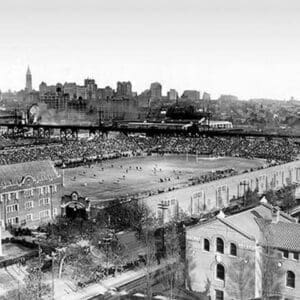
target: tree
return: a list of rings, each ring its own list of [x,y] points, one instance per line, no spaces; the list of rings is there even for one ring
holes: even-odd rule
[[[25,300],[26,299],[39,300],[50,293],[50,286],[44,282],[45,276],[44,278],[44,274],[42,271],[42,263],[43,257],[40,250],[39,255],[39,257],[32,260],[31,260],[27,269],[28,273],[24,280],[25,282],[25,287],[22,291]]]
[[[262,247],[260,264],[261,276],[262,300],[267,299],[272,296],[281,295],[282,289],[282,278],[284,274],[284,270],[281,268],[281,264],[275,250],[271,246],[271,242],[273,233],[270,229],[268,221],[262,221],[259,226],[262,234]]]
[[[232,291],[232,296],[238,299],[243,300],[250,299],[254,297],[255,276],[254,272],[255,268],[255,263],[251,257],[245,253],[240,257],[233,258],[231,263],[228,269],[228,275],[230,279],[229,282],[231,286],[230,291]]]
[[[173,300],[173,291],[175,287],[182,286],[184,283],[184,266],[181,254],[182,247],[181,242],[182,244],[181,237],[181,233],[178,229],[178,224],[174,221],[169,224],[164,231],[165,237],[164,236],[165,244],[165,251],[167,266],[165,271],[165,275],[163,274],[170,291],[170,299]]]
[[[158,260],[157,251],[157,242],[155,236],[155,230],[157,226],[157,222],[156,221],[151,214],[145,214],[142,219],[142,221],[138,235],[139,239],[144,243],[145,247],[144,262],[145,266],[146,280],[146,290],[145,290],[148,300],[152,299],[153,290],[152,290],[154,270],[153,271],[156,261]]]

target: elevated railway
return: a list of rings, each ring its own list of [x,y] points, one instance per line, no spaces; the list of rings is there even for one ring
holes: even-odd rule
[[[149,135],[182,135],[191,137],[208,136],[215,137],[213,136],[249,137],[257,138],[260,137],[269,139],[276,138],[291,138],[300,139],[300,133],[295,134],[281,133],[270,133],[261,131],[228,129],[221,130],[203,129],[196,126],[177,128],[165,126],[163,127],[126,127],[123,123],[121,127],[117,124],[109,125],[104,124],[98,125],[85,125],[63,124],[16,124],[0,123],[0,129],[1,135],[7,136],[13,138],[21,137],[46,138],[51,138],[54,134],[59,135],[61,139],[70,140],[74,140],[78,139],[78,134],[83,131],[98,135],[106,134],[110,132],[121,132],[125,134],[142,133]]]

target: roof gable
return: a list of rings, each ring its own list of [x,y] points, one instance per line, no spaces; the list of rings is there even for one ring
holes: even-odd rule
[[[4,165],[0,166],[0,187],[30,183],[37,181],[42,181],[56,179],[54,178],[60,177],[54,167],[53,163],[50,161],[33,161],[31,162],[22,163],[18,164]]]

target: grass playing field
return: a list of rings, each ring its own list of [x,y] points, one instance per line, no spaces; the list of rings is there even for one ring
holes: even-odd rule
[[[249,160],[249,159],[227,157],[215,159],[200,159],[197,163],[195,156],[189,156],[187,160],[186,155],[166,155],[164,156],[157,156],[135,157],[106,161],[102,163],[92,165],[91,167],[83,166],[64,170],[65,186],[64,193],[68,194],[76,190],[82,196],[87,197],[92,200],[104,200],[111,199],[115,197],[130,195],[153,190],[163,189],[167,187],[173,187],[187,182],[189,178],[201,175],[211,171],[233,168],[239,172],[247,169],[254,168],[265,165],[265,161],[258,159]]]

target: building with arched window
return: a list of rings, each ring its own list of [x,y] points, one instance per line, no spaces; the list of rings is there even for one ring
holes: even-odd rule
[[[269,296],[280,295],[281,299],[295,299],[300,298],[300,224],[295,222],[295,219],[264,201],[258,206],[233,215],[227,216],[221,213],[214,219],[187,228],[187,250],[186,255],[188,263],[189,280],[187,284],[196,292],[204,292],[207,287],[207,282],[210,282],[209,291],[212,299],[230,299],[239,300],[242,291],[244,299],[262,298],[263,291],[269,290]],[[273,287],[281,287],[276,289]]]
[[[0,210],[2,225],[3,229],[9,226],[20,227],[36,227],[43,223],[47,223],[51,221],[58,215],[60,215],[61,210],[62,176],[58,174],[56,169],[51,161],[35,161],[23,163],[0,166]]]
[[[291,288],[295,288],[295,273],[291,271],[287,271],[286,276],[286,286]]]
[[[220,253],[224,253],[224,243],[222,239],[218,237],[216,239],[216,251]]]

